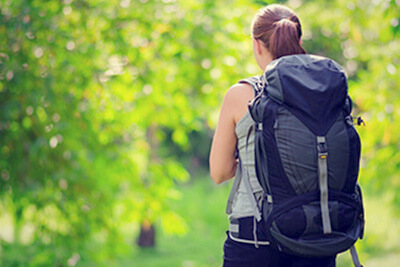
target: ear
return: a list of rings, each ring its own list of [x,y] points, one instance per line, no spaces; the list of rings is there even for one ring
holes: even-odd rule
[[[303,42],[302,38],[301,37],[299,42],[300,46],[302,46]]]
[[[254,38],[252,38],[253,40],[253,45],[257,54],[261,55],[262,54],[261,45],[260,41]]]

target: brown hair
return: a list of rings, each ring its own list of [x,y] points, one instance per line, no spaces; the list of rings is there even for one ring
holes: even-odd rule
[[[256,15],[252,24],[252,34],[253,38],[260,40],[269,51],[274,60],[283,56],[297,54],[306,54],[306,52],[300,43],[302,33],[300,21],[296,13],[292,10],[282,5],[277,4],[273,4],[261,9]]]

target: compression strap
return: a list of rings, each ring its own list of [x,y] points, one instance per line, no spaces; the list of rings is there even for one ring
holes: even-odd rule
[[[329,212],[328,197],[328,175],[327,162],[328,152],[326,142],[326,138],[323,136],[317,136],[318,161],[319,179],[320,199],[320,203],[322,218],[323,228],[324,234],[328,234],[332,232]]]

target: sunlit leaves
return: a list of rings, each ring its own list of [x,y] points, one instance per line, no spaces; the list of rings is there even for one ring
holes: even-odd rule
[[[185,234],[188,230],[188,227],[184,219],[180,216],[175,213],[171,212],[163,212],[165,213],[161,214],[163,218],[162,225],[163,230],[168,234],[174,234],[181,235]]]
[[[175,184],[187,181],[190,175],[176,159],[177,150],[208,154],[204,143],[190,138],[189,133],[202,132],[205,136],[217,123],[219,106],[226,90],[240,79],[260,73],[253,59],[250,35],[251,16],[265,3],[251,4],[247,1],[128,1],[82,0],[46,1],[19,1],[1,0],[0,5],[0,188],[3,203],[13,203],[8,210],[35,227],[34,239],[43,242],[65,242],[72,251],[62,254],[64,264],[75,255],[73,249],[83,248],[83,240],[120,241],[117,230],[135,222],[160,220],[166,232],[184,233],[187,229],[181,217],[170,210],[169,203],[180,198]],[[399,118],[400,114],[399,75],[400,46],[398,37],[399,1],[338,1],[287,1],[299,12],[304,30],[304,44],[309,52],[334,58],[346,68],[350,78],[350,92],[355,104],[355,113],[363,117],[367,125],[360,129],[363,143],[363,159],[361,181],[370,191],[378,189],[382,192],[399,187]],[[60,222],[60,228],[54,227],[53,221],[41,218],[42,214]],[[393,193],[393,199],[398,202],[399,196]],[[31,216],[33,208],[39,217]]]

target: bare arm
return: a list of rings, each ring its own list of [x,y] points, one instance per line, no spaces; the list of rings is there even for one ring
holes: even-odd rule
[[[237,137],[235,131],[236,124],[247,111],[247,103],[254,96],[251,87],[246,84],[238,84],[231,87],[226,94],[221,107],[219,121],[214,136],[211,149],[209,161],[210,165],[210,174],[214,182],[218,184],[230,179],[235,175],[237,164],[235,157],[235,151],[237,143]]]

